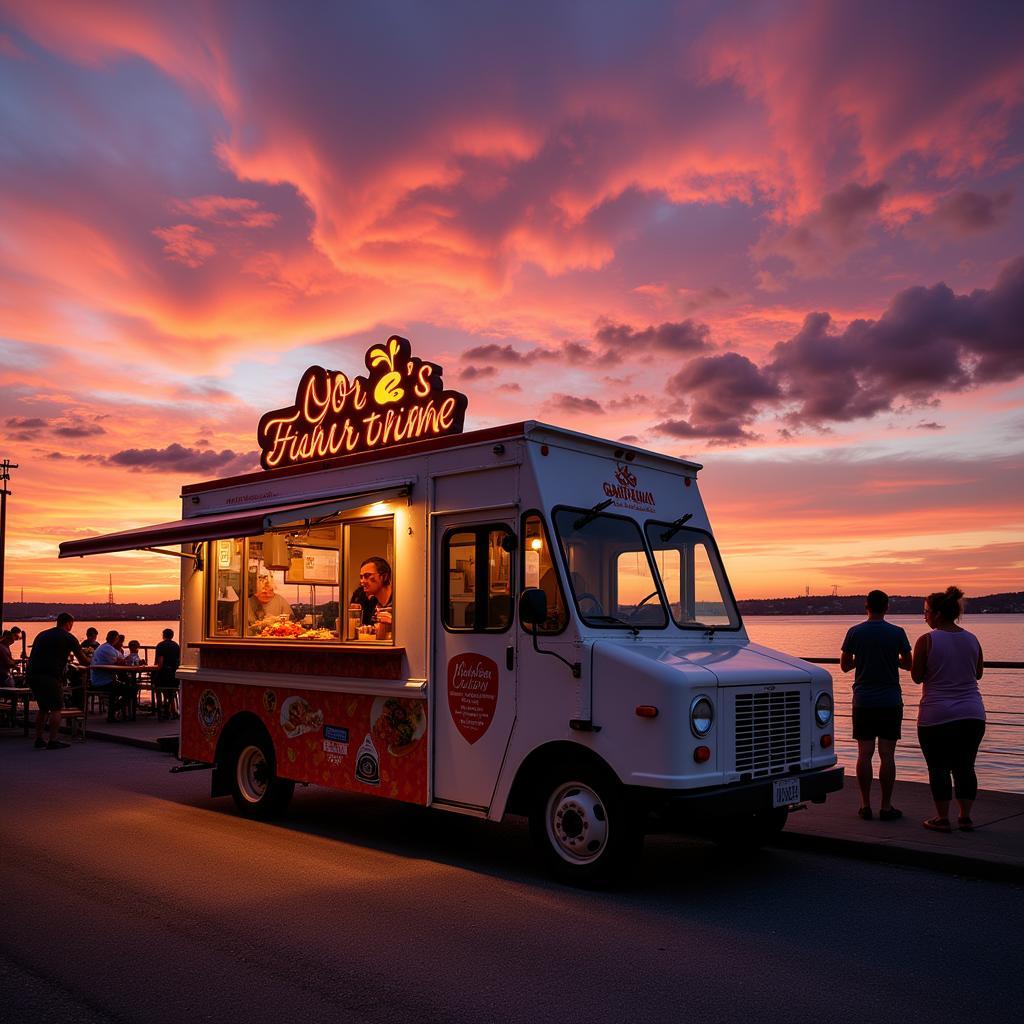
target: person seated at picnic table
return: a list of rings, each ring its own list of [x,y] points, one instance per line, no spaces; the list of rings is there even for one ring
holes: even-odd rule
[[[155,647],[154,658],[155,670],[153,674],[154,693],[157,701],[158,720],[165,720],[169,718],[179,718],[176,708],[177,688],[176,672],[180,666],[180,646],[173,639],[174,631],[167,627],[162,634],[163,640]]]
[[[88,661],[91,661],[92,656],[95,651],[100,645],[98,638],[98,631],[96,627],[89,627],[86,631],[86,638],[82,641],[81,646],[82,651]]]
[[[107,668],[126,664],[126,658],[115,645],[119,635],[117,630],[110,630],[106,635],[106,640],[93,653],[90,663],[91,678],[90,683],[91,688],[106,695],[108,699],[107,710],[107,722],[114,722],[124,695],[124,684],[120,682],[115,671]]]
[[[14,685],[13,675],[17,662],[12,652],[12,648],[15,638],[12,630],[4,630],[0,638],[0,686],[9,687]]]
[[[141,643],[137,640],[133,640],[128,643],[129,652],[127,656],[126,664],[131,665],[142,665],[146,664],[145,654],[140,654]]]

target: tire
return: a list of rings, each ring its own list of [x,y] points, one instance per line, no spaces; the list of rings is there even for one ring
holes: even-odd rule
[[[636,816],[627,805],[621,784],[609,774],[587,765],[560,765],[546,773],[534,791],[530,814],[531,837],[546,868],[555,878],[568,884],[588,888],[604,887],[625,876],[638,859],[642,849],[643,833]]]
[[[242,735],[233,747],[230,764],[231,793],[237,809],[244,817],[265,820],[278,816],[284,812],[294,791],[294,782],[277,777],[273,746],[268,736],[250,732]]]

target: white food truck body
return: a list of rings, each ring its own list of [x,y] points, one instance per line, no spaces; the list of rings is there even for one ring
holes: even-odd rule
[[[182,544],[181,759],[214,765],[214,794],[233,792],[241,809],[254,813],[279,809],[296,780],[370,792],[498,821],[508,812],[527,814],[550,866],[564,877],[591,880],[610,874],[628,860],[645,828],[718,826],[759,834],[782,826],[788,808],[842,787],[842,768],[836,767],[830,675],[821,668],[750,642],[725,578],[697,483],[698,464],[531,421],[183,488],[182,522],[62,546],[62,555]],[[212,637],[211,583],[219,539],[382,512],[393,517],[394,624],[391,645]],[[374,728],[383,708],[408,710],[409,731],[390,743]],[[500,550],[509,554],[505,578],[491,580],[486,560]],[[695,588],[706,583],[715,599],[703,603]],[[524,612],[524,590],[535,611]]]

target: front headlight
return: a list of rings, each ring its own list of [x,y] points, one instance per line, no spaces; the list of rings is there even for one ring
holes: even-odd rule
[[[712,702],[707,696],[702,695],[694,698],[690,706],[690,722],[691,730],[696,737],[703,738],[710,732],[714,719],[714,710]]]
[[[832,722],[833,714],[833,699],[830,693],[824,691],[818,694],[815,703],[815,719],[816,723],[819,728],[824,728]]]

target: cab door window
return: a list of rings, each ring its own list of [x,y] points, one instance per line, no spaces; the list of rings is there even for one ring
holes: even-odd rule
[[[537,513],[527,513],[523,518],[522,588],[539,588],[544,592],[547,600],[547,620],[537,626],[537,632],[543,634],[558,634],[566,628],[568,621],[567,605],[554,561],[552,548],[542,517]]]
[[[509,528],[500,523],[450,529],[443,538],[442,581],[442,617],[445,628],[453,632],[503,632],[511,626],[513,615],[512,556],[515,549],[515,536]]]

